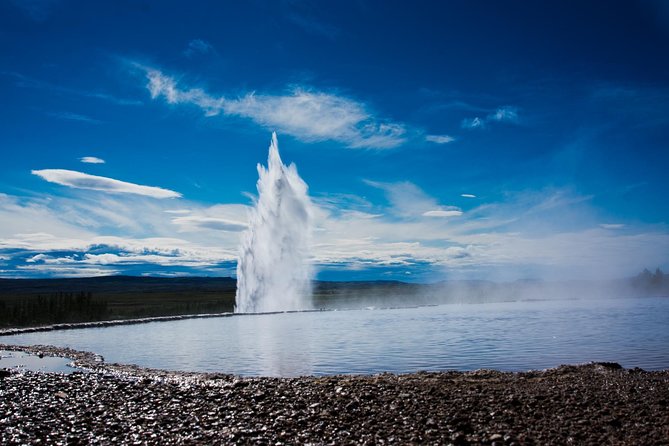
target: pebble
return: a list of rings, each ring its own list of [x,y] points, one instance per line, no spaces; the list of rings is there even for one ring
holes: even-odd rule
[[[538,444],[666,444],[669,434],[669,371],[649,372],[623,369],[611,364],[565,366],[540,372],[506,373],[492,371],[425,373],[398,375],[306,377],[296,378],[242,378],[229,375],[169,372],[101,362],[92,354],[39,345],[34,351],[69,356],[86,371],[65,375],[13,370],[0,380],[0,444],[97,444],[101,445],[166,444],[444,444],[532,445]]]

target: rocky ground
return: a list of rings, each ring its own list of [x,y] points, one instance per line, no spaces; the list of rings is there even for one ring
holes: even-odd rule
[[[618,444],[669,444],[669,371],[653,372],[622,369],[615,364],[571,365],[540,372],[506,373],[492,371],[428,373],[397,375],[308,377],[298,378],[242,378],[226,375],[163,372],[119,365],[106,365],[94,354],[35,346],[31,351],[71,356],[91,372],[64,375],[0,370],[0,444],[412,444]]]

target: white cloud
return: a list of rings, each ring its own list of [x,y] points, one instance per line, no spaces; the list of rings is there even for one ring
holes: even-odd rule
[[[455,141],[455,138],[451,136],[447,135],[426,135],[425,138],[426,141],[431,142],[438,144],[446,144]]]
[[[189,214],[164,212],[170,210],[186,210],[174,207],[174,201],[154,200],[149,197],[130,194],[113,194],[102,196],[83,192],[71,197],[41,195],[37,198],[21,198],[0,194],[0,254],[7,257],[18,276],[25,277],[37,275],[80,276],[116,273],[128,270],[120,268],[147,268],[151,266],[188,268],[194,272],[221,274],[221,262],[228,264],[236,260],[239,232],[234,232],[244,227],[248,207],[244,205],[217,205],[207,207],[178,198],[179,206],[187,207]],[[186,221],[172,220],[192,216],[196,217]]]
[[[406,218],[410,218],[419,216],[438,217],[449,217],[462,215],[462,211],[458,208],[454,206],[450,206],[440,205],[437,200],[427,194],[414,184],[410,182],[388,183],[365,180],[366,184],[380,189],[384,191],[391,205],[391,210],[393,214]]]
[[[178,104],[183,103],[195,105],[204,110],[206,116],[216,116],[223,110],[224,98],[215,98],[207,94],[201,89],[196,89],[182,90],[177,87],[177,83],[173,78],[163,75],[159,70],[147,70],[146,74],[149,81],[147,87],[153,99],[163,96],[166,101],[171,104]]]
[[[147,75],[149,82],[147,87],[153,99],[163,97],[169,104],[190,104],[201,108],[207,117],[221,114],[245,117],[264,127],[291,135],[304,141],[322,141],[331,140],[340,142],[352,148],[374,148],[379,149],[396,147],[405,142],[406,128],[401,124],[378,119],[372,115],[364,104],[342,96],[304,88],[295,88],[283,95],[273,95],[249,93],[239,98],[213,97],[200,88],[186,89],[179,88],[174,78],[167,76],[158,70],[148,68]]]
[[[625,227],[625,224],[608,224],[604,223],[599,225],[601,228],[608,229],[621,229]]]
[[[464,193],[460,195],[462,196],[460,197],[469,198],[476,198],[476,195],[472,194]]]
[[[142,105],[144,102],[134,99],[129,99],[115,96],[106,92],[83,90],[55,84],[29,77],[17,72],[4,71],[0,71],[0,75],[8,76],[16,80],[15,86],[23,88],[31,88],[50,91],[61,94],[72,95],[87,98],[92,98],[110,102],[117,105],[130,106]],[[77,116],[90,119],[82,115],[77,115],[69,114],[69,118],[71,119]],[[68,118],[68,114],[62,115],[54,114],[54,116],[59,117]],[[99,122],[97,120],[92,121]]]
[[[498,108],[493,114],[488,115],[487,119],[490,121],[495,121],[500,122],[504,121],[511,122],[518,122],[518,110],[516,107],[508,106]]]
[[[248,225],[241,222],[233,221],[222,218],[198,216],[186,216],[182,217],[173,218],[173,223],[181,226],[183,231],[194,231],[202,229],[207,229],[220,230],[230,232],[238,232],[246,229]]]
[[[484,128],[485,126],[485,121],[483,120],[479,117],[475,117],[471,119],[464,119],[461,124],[461,127],[465,129],[471,129]]]
[[[90,244],[118,244],[122,240],[143,240],[160,238],[168,245],[184,247],[193,244],[207,246],[215,245],[227,249],[237,250],[238,232],[221,231],[222,224],[226,223],[226,230],[238,229],[246,224],[248,206],[240,204],[231,204],[208,206],[182,199],[160,200],[134,194],[99,194],[83,191],[69,196],[56,196],[42,195],[32,198],[20,198],[0,194],[0,249],[14,246],[20,249],[72,249]],[[196,216],[192,219],[174,221],[174,218]],[[186,211],[187,207],[188,213],[174,213],[165,211]],[[117,239],[99,239],[113,235]],[[18,238],[17,234],[33,234]]]
[[[496,280],[513,280],[527,276],[529,267],[537,277],[554,278],[618,278],[633,274],[645,265],[665,265],[664,253],[669,251],[669,233],[665,227],[637,228],[633,233],[591,228],[592,210],[589,197],[576,195],[567,190],[549,190],[511,194],[500,202],[483,204],[445,225],[440,218],[414,219],[409,211],[416,211],[406,203],[419,201],[419,208],[437,201],[410,183],[375,183],[371,185],[388,189],[390,205],[389,213],[372,219],[364,218],[355,213],[336,213],[328,208],[320,208],[316,215],[319,230],[315,235],[315,260],[323,264],[363,269],[379,265],[392,266],[426,264],[447,267],[449,274],[468,274],[473,271]]]
[[[197,55],[205,55],[211,53],[215,51],[213,45],[209,42],[205,40],[201,39],[194,39],[189,42],[184,54],[186,57],[191,58]]]
[[[102,266],[128,264],[145,264],[200,267],[210,267],[222,262],[233,262],[236,257],[236,250],[230,248],[203,246],[183,239],[171,238],[154,238],[136,239],[108,236],[98,236],[87,239],[63,238],[44,233],[38,234],[17,234],[11,239],[0,239],[0,249],[35,251],[41,252],[28,258],[25,262],[34,265],[97,265]],[[64,251],[71,251],[73,255],[53,255]]]
[[[133,194],[151,197],[160,199],[181,197],[180,193],[159,187],[139,185],[110,178],[92,175],[80,172],[62,169],[45,169],[41,170],[32,170],[31,173],[40,177],[49,182],[79,189],[84,189],[101,191],[111,193]]]
[[[64,112],[54,112],[46,113],[50,116],[61,119],[73,121],[83,122],[93,124],[98,124],[102,123],[102,121],[92,118],[88,116],[76,113],[68,112]]]
[[[37,273],[44,274],[55,277],[62,278],[96,277],[105,276],[116,275],[120,273],[119,270],[111,268],[103,268],[91,267],[80,265],[68,266],[45,264],[39,265],[21,265],[17,266],[18,272],[15,277],[33,277]]]
[[[235,233],[246,229],[248,225],[247,221],[249,207],[239,204],[228,204],[224,205],[216,205],[204,208],[200,207],[196,208],[185,213],[180,212],[176,213],[172,210],[167,212],[177,216],[171,217],[171,222],[178,227],[178,232],[203,232],[222,231],[228,233]]]
[[[437,209],[439,210],[432,210],[424,212],[422,215],[428,217],[440,217],[442,218],[447,217],[455,217],[460,216],[464,213],[463,212],[459,210],[443,210]]]
[[[318,206],[323,207],[335,212],[342,210],[367,210],[372,207],[372,203],[368,200],[355,194],[335,193],[328,193],[326,194],[320,194],[311,197],[313,202],[317,204]]]
[[[28,200],[0,193],[0,249],[2,245],[2,240],[9,238],[18,233],[38,233],[47,231],[64,238],[81,237],[91,237],[95,234],[88,229],[84,229],[75,222],[67,218],[63,218],[62,209],[53,209],[49,207],[52,203],[49,197],[41,197]]]
[[[90,156],[86,156],[79,159],[82,163],[97,164],[104,164],[105,160],[102,159],[97,157]]]
[[[513,106],[503,106],[498,108],[493,112],[489,114],[484,118],[476,117],[469,119],[463,119],[460,126],[465,129],[482,129],[486,127],[489,122],[497,122],[518,123],[519,119],[518,112],[518,108]]]
[[[416,265],[447,271],[449,275],[468,274],[500,280],[510,280],[526,276],[526,268],[549,277],[625,277],[649,265],[664,267],[669,246],[669,232],[665,226],[625,226],[625,230],[600,225],[601,218],[593,212],[590,197],[559,189],[512,193],[493,203],[483,203],[465,213],[454,207],[445,206],[412,183],[366,182],[383,190],[389,200],[385,206],[354,195],[334,194],[315,200],[314,263],[340,269],[364,269],[378,266],[410,268]],[[0,255],[4,258],[3,275],[32,276],[36,274],[66,276],[121,273],[129,271],[188,271],[201,274],[228,272],[238,253],[239,231],[246,223],[248,207],[241,204],[224,204],[208,206],[180,199],[166,201],[130,194],[103,195],[77,191],[74,197],[46,196],[20,198],[0,194]],[[506,275],[489,275],[495,271],[507,271]]]

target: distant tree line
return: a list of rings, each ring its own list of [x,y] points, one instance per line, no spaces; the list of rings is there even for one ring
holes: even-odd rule
[[[655,293],[669,293],[669,274],[664,274],[659,267],[657,268],[654,273],[645,268],[642,272],[632,279],[632,285],[637,288],[646,292]]]
[[[60,292],[44,296],[24,296],[13,301],[0,301],[0,325],[17,327],[50,324],[106,320],[109,312],[107,301],[100,299],[94,299],[91,292],[68,293]]]

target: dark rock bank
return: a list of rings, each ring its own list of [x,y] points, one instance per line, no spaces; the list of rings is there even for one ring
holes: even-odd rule
[[[568,444],[669,444],[669,371],[624,370],[615,364],[595,364],[562,367],[541,372],[507,373],[492,371],[428,373],[397,375],[308,377],[296,378],[241,378],[227,375],[163,372],[118,365],[107,365],[93,354],[42,347],[33,348],[46,354],[67,354],[94,371],[64,375],[13,371],[0,377],[0,444],[381,444],[493,444],[497,445]]]

